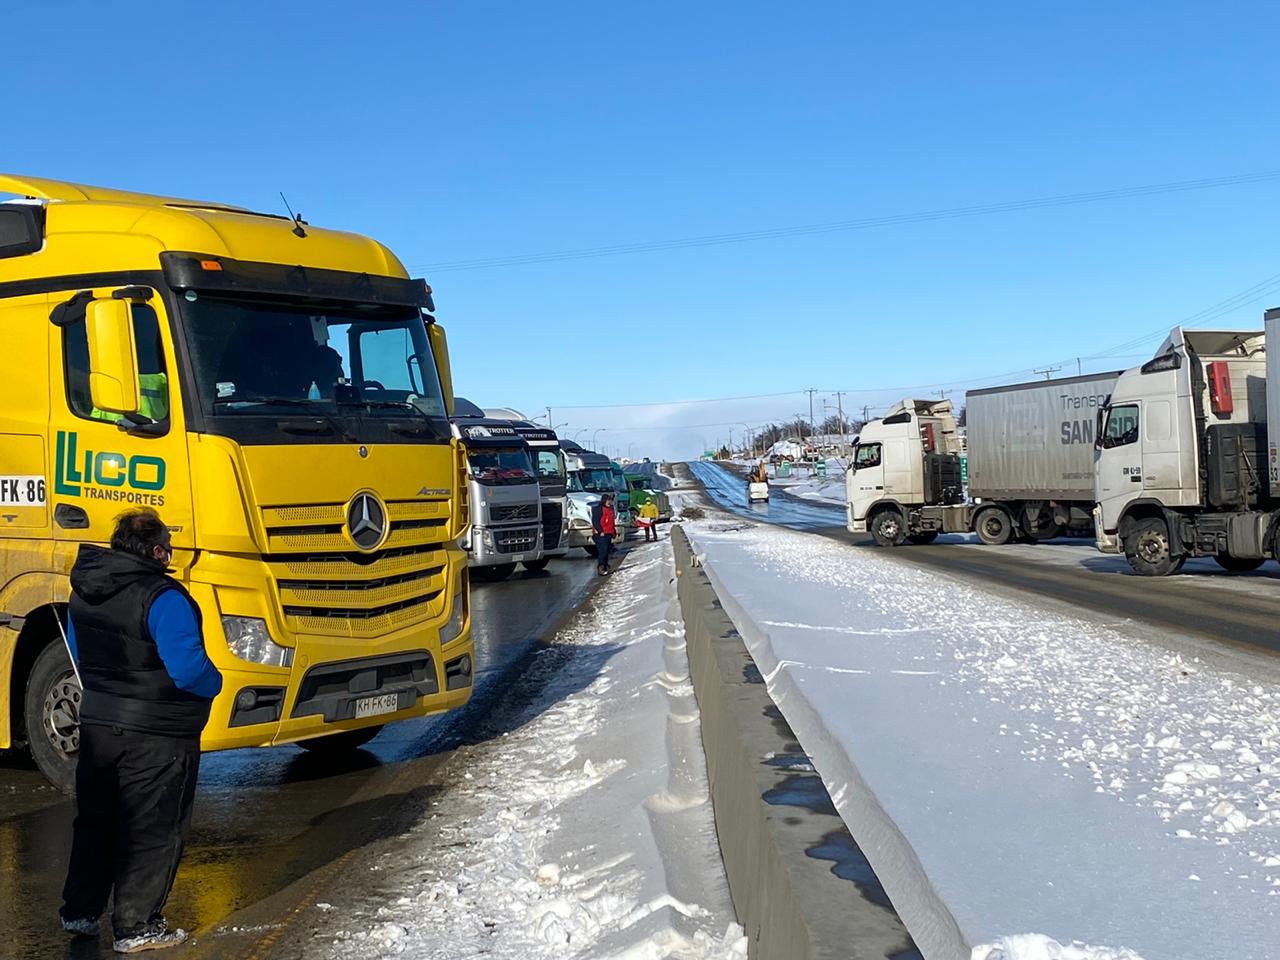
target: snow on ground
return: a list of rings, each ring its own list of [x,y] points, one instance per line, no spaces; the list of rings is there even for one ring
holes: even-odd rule
[[[928,960],[1101,960],[1274,960],[1280,953],[1280,671],[1274,658],[1246,653],[1222,664],[1142,641],[1098,620],[1045,611],[992,590],[809,535],[722,519],[685,525],[782,710],[815,763],[846,820]]]
[[[746,937],[734,918],[710,807],[696,703],[689,678],[669,541],[636,552],[539,658],[479,735],[479,744],[451,758],[451,786],[434,802],[430,816],[373,865],[365,906],[349,916],[317,903],[314,957],[348,959],[394,956],[421,958],[625,958],[629,960],[746,960]]]

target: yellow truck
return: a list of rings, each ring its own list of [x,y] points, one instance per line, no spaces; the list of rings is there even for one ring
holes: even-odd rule
[[[445,332],[435,321],[430,287],[410,277],[389,249],[368,238],[218,203],[152,196],[33,178],[0,175],[0,280],[0,325],[6,369],[0,380],[0,749],[27,746],[44,775],[65,789],[72,781],[78,738],[79,686],[62,639],[72,562],[81,542],[107,542],[114,518],[129,507],[155,507],[173,533],[173,572],[199,604],[206,647],[225,680],[202,741],[205,750],[292,743],[319,750],[353,750],[390,722],[461,706],[470,695],[474,661],[465,555],[456,544],[469,525],[465,455],[451,435],[452,389]]]

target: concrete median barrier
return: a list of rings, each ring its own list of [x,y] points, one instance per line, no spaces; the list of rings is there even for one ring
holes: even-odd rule
[[[888,958],[906,960],[920,956],[870,867],[837,812],[819,776],[773,701],[741,638],[698,562],[681,527],[674,526],[672,536],[692,679],[699,707],[716,827],[734,906],[749,938],[749,957],[765,960],[816,960],[830,958]]]

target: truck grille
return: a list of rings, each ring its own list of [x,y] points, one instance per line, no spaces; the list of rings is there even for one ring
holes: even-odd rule
[[[518,553],[536,550],[538,527],[525,527],[513,529],[492,529],[495,547],[500,553]]]
[[[493,523],[507,522],[521,520],[532,520],[537,519],[538,511],[538,504],[497,505],[490,508],[490,518]]]
[[[357,551],[344,533],[344,504],[332,504],[264,509],[262,513],[269,551],[264,558],[276,582],[281,608],[288,627],[293,631],[350,637],[375,637],[443,615],[450,501],[437,501],[392,501],[387,504],[389,531],[384,548],[370,555]]]
[[[562,517],[561,509],[559,503],[543,503],[542,509],[543,550],[552,550],[558,548],[560,544]]]

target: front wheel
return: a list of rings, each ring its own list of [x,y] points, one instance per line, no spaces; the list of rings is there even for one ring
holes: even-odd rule
[[[598,556],[598,548],[596,544],[592,543],[583,546],[582,548],[587,555],[594,558]]]
[[[1124,541],[1125,555],[1135,573],[1141,576],[1165,576],[1173,574],[1180,570],[1185,560],[1185,556],[1174,556],[1171,552],[1169,531],[1165,520],[1158,518],[1148,518],[1139,521]]]
[[[1014,533],[1012,521],[1008,513],[998,508],[991,508],[980,511],[975,520],[974,528],[981,542],[987,545],[999,546],[1009,543]]]
[[[906,535],[905,525],[902,517],[896,510],[884,510],[872,519],[870,529],[873,538],[877,545],[886,547],[897,546],[904,542]]]
[[[382,724],[355,730],[335,733],[300,741],[296,744],[303,749],[316,754],[335,755],[354,751],[370,741],[383,729]]]
[[[526,571],[531,572],[540,572],[546,569],[550,561],[550,558],[541,558],[533,561],[523,561],[523,566]]]
[[[516,567],[516,563],[506,563],[504,564],[497,564],[474,568],[471,572],[472,576],[484,581],[495,582],[505,580],[513,574]]]
[[[1215,561],[1227,572],[1249,572],[1257,569],[1264,563],[1264,558],[1244,558],[1223,554],[1214,555]]]
[[[27,682],[24,700],[24,720],[32,756],[40,772],[57,788],[68,793],[73,791],[80,739],[79,713],[82,691],[65,648],[59,641],[47,645],[36,658]]]
[[[926,531],[908,535],[907,539],[913,544],[922,545],[933,543],[939,537],[939,531]]]

